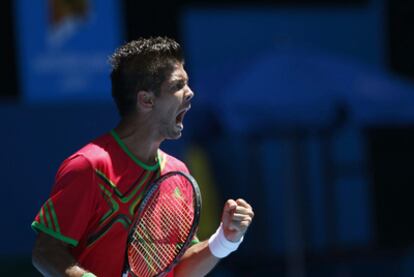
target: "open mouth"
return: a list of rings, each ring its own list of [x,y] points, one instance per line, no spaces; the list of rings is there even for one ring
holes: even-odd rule
[[[188,110],[184,110],[180,112],[176,117],[176,123],[178,124],[183,122],[184,116],[187,111]]]
[[[176,117],[176,123],[179,128],[180,126],[180,129],[183,129],[183,122],[185,114],[187,113],[190,108],[190,106],[189,106],[183,110],[180,111]]]

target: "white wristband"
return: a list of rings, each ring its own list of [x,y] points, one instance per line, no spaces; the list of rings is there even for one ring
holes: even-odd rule
[[[215,257],[219,258],[223,258],[227,256],[236,250],[242,242],[244,237],[243,237],[237,242],[232,242],[226,239],[222,228],[222,224],[220,224],[220,225],[216,232],[209,238],[208,242],[209,248],[211,252]]]

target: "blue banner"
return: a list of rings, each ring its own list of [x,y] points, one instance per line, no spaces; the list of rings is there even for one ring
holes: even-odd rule
[[[20,83],[22,92],[22,100],[26,103],[43,103],[91,101],[105,101],[110,100],[110,86],[108,57],[121,42],[121,31],[119,2],[115,0],[73,0],[69,1],[61,0],[38,1],[26,0],[17,0],[15,4],[17,33],[19,52]]]

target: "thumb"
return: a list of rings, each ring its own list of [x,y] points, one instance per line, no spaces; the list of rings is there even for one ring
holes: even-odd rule
[[[237,203],[235,200],[231,199],[230,199],[228,200],[227,200],[224,206],[222,217],[222,222],[225,227],[227,227],[231,221],[232,216],[237,207]]]

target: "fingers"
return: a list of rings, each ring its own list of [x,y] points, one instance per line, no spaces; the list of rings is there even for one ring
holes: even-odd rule
[[[247,212],[249,213],[244,214],[246,213],[235,213],[233,214],[232,219],[234,221],[238,221],[238,222],[247,220],[251,220],[251,219],[253,216],[253,212]]]
[[[232,199],[230,199],[226,201],[223,211],[223,220],[230,221],[236,221],[240,222],[241,221],[250,220],[254,217],[254,213],[251,207],[245,200],[241,199],[237,199],[236,201]]]
[[[232,231],[236,231],[244,234],[244,233],[247,229],[251,223],[252,221],[252,219],[250,218],[239,222],[230,222],[228,228],[228,229]]]
[[[234,214],[234,212],[237,208],[237,203],[235,200],[231,199],[230,199],[226,201],[223,211],[222,217],[222,221],[225,226],[229,226],[231,221],[232,221],[232,217]]]
[[[227,200],[223,210],[222,222],[224,231],[226,238],[232,241],[236,241],[244,235],[252,221],[254,214],[252,207],[243,199],[238,199],[236,200],[231,199]]]
[[[236,200],[237,206],[234,211],[232,219],[236,221],[250,220],[254,217],[254,213],[251,206],[244,200],[242,199],[238,199]]]
[[[243,199],[240,198],[236,200],[237,205],[240,206],[247,208],[252,210],[252,207]]]
[[[238,205],[236,201],[232,199],[230,199],[226,201],[223,212],[225,213],[232,214],[237,207]]]

